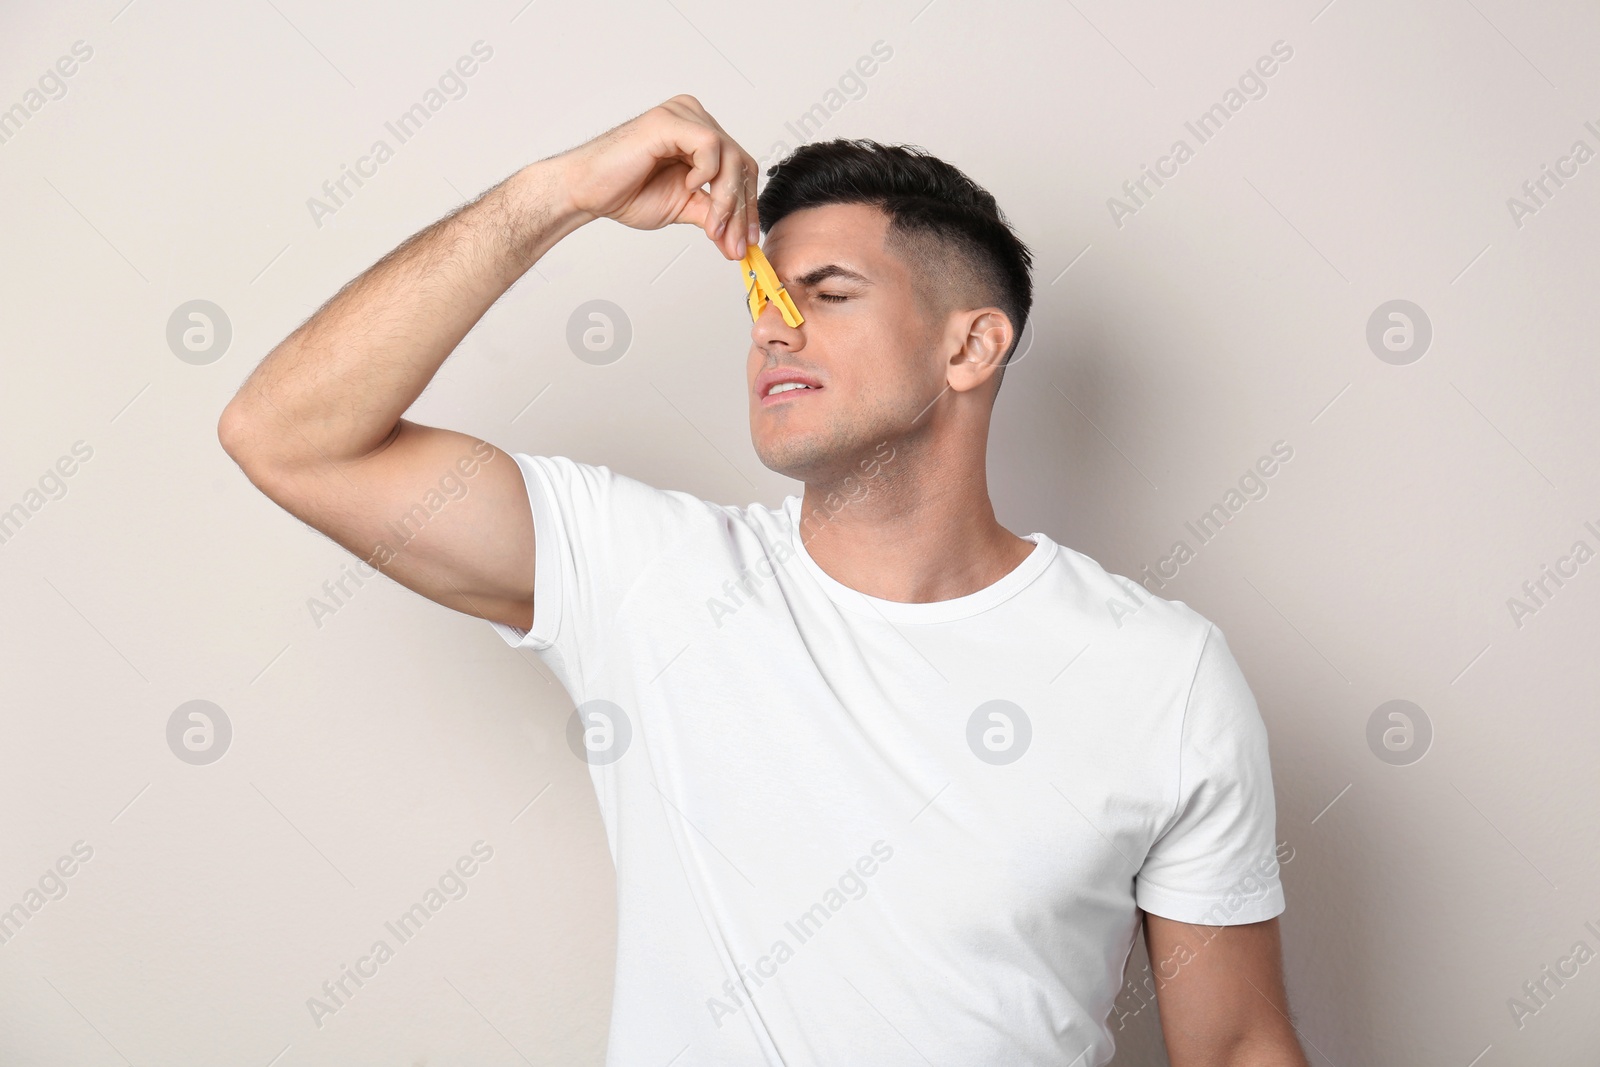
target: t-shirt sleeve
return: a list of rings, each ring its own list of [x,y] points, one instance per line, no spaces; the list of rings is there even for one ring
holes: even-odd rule
[[[1189,924],[1230,925],[1262,921],[1280,914],[1285,908],[1275,841],[1275,805],[1266,730],[1253,695],[1220,629],[1208,626],[1186,704],[1179,743],[1178,796],[1174,814],[1151,847],[1136,878],[1136,903],[1144,911]]]
[[[509,646],[534,650],[557,670],[570,692],[583,674],[585,650],[606,639],[606,625],[617,625],[617,610],[635,580],[681,529],[691,510],[708,506],[685,493],[659,489],[600,465],[591,465],[560,456],[512,455],[523,474],[535,529],[535,583],[532,627],[527,629],[489,620]]]

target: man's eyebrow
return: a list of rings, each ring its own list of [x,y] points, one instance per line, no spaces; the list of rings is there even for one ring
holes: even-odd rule
[[[830,263],[815,268],[790,280],[789,284],[793,284],[805,287],[811,287],[831,278],[838,278],[868,285],[872,284],[871,280],[858,272],[837,264]]]

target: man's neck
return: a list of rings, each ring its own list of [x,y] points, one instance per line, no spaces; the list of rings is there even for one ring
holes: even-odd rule
[[[921,470],[913,470],[905,457],[888,460],[878,475],[857,477],[853,496],[842,488],[807,484],[801,506],[800,535],[809,554],[831,578],[869,596],[897,602],[924,603],[956,599],[990,586],[1015,569],[1034,550],[1034,543],[1011,533],[996,521],[980,463],[957,478],[920,464]]]

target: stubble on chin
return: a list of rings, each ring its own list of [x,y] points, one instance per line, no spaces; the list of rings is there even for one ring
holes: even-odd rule
[[[847,428],[830,426],[807,432],[776,436],[757,449],[759,458],[768,469],[799,481],[822,487],[831,486],[851,477],[859,477],[862,457],[872,454],[886,438],[884,432],[873,433],[870,427]]]

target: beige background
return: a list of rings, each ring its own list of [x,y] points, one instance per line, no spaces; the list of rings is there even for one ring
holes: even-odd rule
[[[830,2],[778,9],[731,3],[228,4],[113,0],[7,13],[0,43],[0,107],[11,107],[79,39],[94,53],[0,150],[1,328],[0,509],[42,502],[0,547],[4,705],[0,758],[0,908],[11,907],[79,840],[94,854],[0,951],[0,1060],[8,1064],[599,1064],[614,944],[609,859],[587,779],[562,738],[571,702],[531,654],[511,652],[488,627],[377,579],[321,620],[307,606],[352,558],[259,496],[217,446],[217,415],[255,361],[343,283],[411,233],[527,162],[568,148],[678,92],[693,92],[758,159],[798,142],[787,128],[881,40],[893,54],[812,136],[866,136],[927,146],[991,189],[1037,255],[1034,343],[1000,395],[989,470],[999,518],[1015,532],[1044,531],[1126,575],[1152,565],[1279,440],[1294,456],[1164,588],[1221,626],[1252,684],[1270,731],[1288,907],[1283,923],[1290,994],[1312,1064],[1498,1066],[1586,1063],[1600,1039],[1600,962],[1587,962],[1540,1006],[1522,988],[1582,943],[1600,952],[1596,795],[1600,562],[1589,561],[1519,626],[1506,602],[1581,541],[1600,549],[1595,417],[1600,160],[1589,162],[1519,225],[1506,201],[1582,139],[1600,149],[1600,14],[1589,4],[1482,0],[1018,4]],[[798,484],[763,470],[749,444],[741,365],[750,330],[734,268],[688,227],[642,234],[602,221],[571,236],[488,313],[411,413],[517,450],[568,455],[723,502],[778,502]],[[495,852],[451,904],[319,1030],[304,1003],[478,839]],[[480,39],[494,55],[335,215],[315,224],[307,202]],[[631,348],[608,367],[580,362],[564,341],[568,315],[592,298],[615,301],[632,321]],[[231,346],[206,366],[181,361],[165,341],[168,317],[190,299],[214,301],[232,324]],[[1404,366],[1380,360],[1365,340],[1368,317],[1392,299],[1414,301],[1432,322],[1432,346]],[[213,700],[233,725],[225,758],[201,767],[176,759],[164,731],[176,707]],[[1368,747],[1368,718],[1395,698],[1420,706],[1434,732],[1425,759],[1393,766]],[[1184,130],[1279,40],[1294,53],[1207,144]],[[1140,1009],[1141,945],[1130,968],[1117,1065],[1163,1064],[1154,1007]],[[1184,136],[1196,153],[1119,227],[1106,201]],[[55,500],[27,494],[79,440],[92,449]]]

